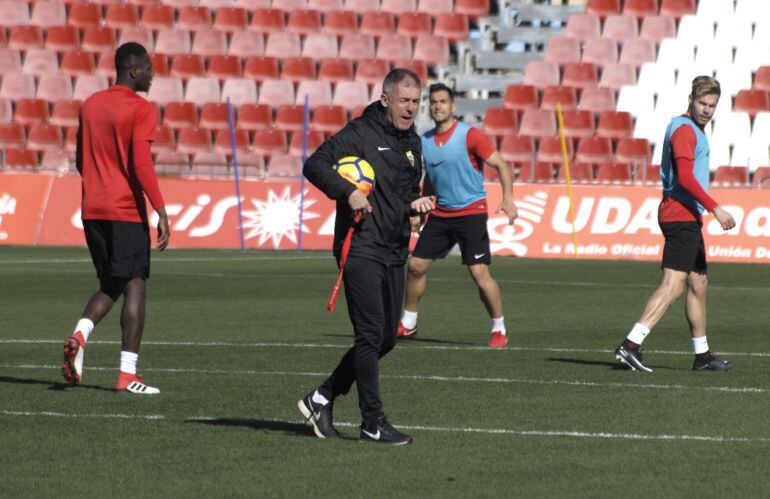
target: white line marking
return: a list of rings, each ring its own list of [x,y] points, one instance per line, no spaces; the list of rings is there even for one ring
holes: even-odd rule
[[[381,374],[380,377],[386,379],[399,379],[425,381],[434,381],[505,384],[557,385],[566,386],[632,389],[686,390],[712,391],[730,393],[770,393],[770,389],[751,387],[706,386],[692,386],[677,384],[653,384],[610,382],[599,382],[555,379],[551,380],[519,378],[491,378],[456,376],[430,375],[397,375]],[[297,372],[261,370],[232,370],[177,368],[142,368],[146,372],[198,374],[248,375],[318,377],[326,377],[329,373],[317,372]],[[18,365],[0,365],[0,369],[18,369],[55,370],[59,366],[49,365],[20,364]],[[87,370],[102,371],[114,371],[116,367],[89,366]]]
[[[0,410],[0,416],[13,416],[32,417],[36,416],[55,417],[86,418],[106,418],[129,419],[137,419],[156,420],[165,419],[166,415],[143,415],[121,414],[104,414],[90,413],[80,414],[66,413],[43,411],[39,412],[25,411],[20,411]]]
[[[296,342],[298,343],[275,342],[240,343],[232,342],[177,342],[155,341],[143,341],[142,345],[167,346],[223,347],[280,348],[342,348],[346,349],[351,347],[351,343],[339,344]],[[542,347],[523,347],[509,346],[504,349],[494,349],[495,352],[515,351],[522,352],[580,353],[601,354],[613,353],[614,349],[593,349]],[[431,350],[484,351],[493,351],[488,346],[480,346],[422,345],[413,342],[408,344],[400,343],[404,349]],[[63,343],[63,340],[36,339],[0,339],[0,344],[54,344]],[[726,352],[718,351],[720,355],[729,356],[770,357],[770,352]],[[646,353],[669,355],[693,355],[691,351],[672,351],[645,349]],[[93,340],[88,344],[105,345],[114,345],[121,344],[121,341]]]

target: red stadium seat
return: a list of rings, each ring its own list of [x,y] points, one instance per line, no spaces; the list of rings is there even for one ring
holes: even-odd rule
[[[451,13],[453,10],[453,0],[418,0],[418,4],[417,11],[430,13],[432,16],[436,16],[442,13]]]
[[[257,100],[257,87],[254,80],[246,78],[230,78],[224,81],[222,90],[221,101],[226,103],[228,98],[233,106],[241,106],[245,104],[256,104]]]
[[[534,163],[536,151],[535,141],[533,137],[520,135],[507,135],[502,138],[500,146],[500,152],[501,156],[505,161],[519,165],[527,163]]]
[[[488,16],[490,12],[490,4],[489,0],[456,0],[453,12],[466,15],[472,19]]]
[[[490,107],[486,111],[481,129],[488,137],[494,137],[497,142],[507,135],[514,135],[518,129],[518,121],[516,113],[513,109],[502,107],[498,108]]]
[[[71,5],[67,24],[83,30],[90,27],[99,27],[102,19],[100,7],[96,3],[80,2],[76,2]]]
[[[155,76],[168,76],[170,72],[170,68],[168,60],[168,57],[160,53],[154,53],[150,55],[152,63],[153,72]],[[106,59],[112,61],[111,68],[114,74],[115,69],[114,64],[114,54],[108,57],[107,54],[102,54],[100,61],[101,64],[101,59]]]
[[[597,136],[602,137],[607,137],[616,140],[623,138],[630,138],[633,133],[633,120],[631,114],[627,112],[606,111],[600,114],[597,129]]]
[[[228,129],[228,120],[227,107],[225,103],[218,103],[210,102],[203,105],[199,121],[199,127],[212,130],[219,129]]]
[[[307,0],[282,0],[281,2],[273,3],[272,5],[273,7],[277,6],[281,9],[288,13],[289,12],[297,10],[308,10],[308,5]]]
[[[389,12],[380,11],[378,12],[364,12],[361,20],[360,31],[361,34],[371,35],[379,38],[384,35],[394,34],[396,25],[393,13]]]
[[[7,45],[8,48],[25,51],[31,49],[43,47],[43,37],[41,29],[36,26],[29,26],[19,25],[11,27],[10,34]]]
[[[265,104],[248,104],[240,107],[238,114],[237,128],[252,131],[266,129],[272,127],[272,112],[270,106]]]
[[[164,151],[174,151],[176,147],[176,144],[173,131],[168,126],[161,125],[156,129],[155,136],[155,140],[152,145],[152,149],[153,153]]]
[[[115,29],[121,29],[136,26],[139,20],[139,13],[137,8],[135,5],[127,4],[112,4],[107,7],[104,22],[105,26]]]
[[[363,81],[369,85],[373,85],[382,82],[384,78],[390,70],[390,62],[377,59],[366,59],[358,62],[355,75],[355,81]]]
[[[586,63],[572,63],[566,65],[562,81],[562,85],[567,86],[572,86],[581,89],[589,87],[594,87],[598,85],[598,76],[596,64]]]
[[[117,44],[117,38],[113,29],[105,27],[90,27],[85,30],[81,44],[81,51],[99,52],[114,51]]]
[[[370,11],[375,11],[380,9],[380,0],[345,0],[344,5],[344,10],[359,13]]]
[[[55,26],[66,26],[67,18],[66,8],[62,3],[42,1],[43,2],[35,2],[33,7],[30,24],[45,29]]]
[[[289,143],[289,155],[295,157],[301,158],[303,155],[303,144],[305,151],[305,157],[308,157],[323,143],[324,137],[323,133],[315,131],[308,131],[307,138],[305,139],[301,131],[293,134]]]
[[[280,74],[278,62],[275,57],[250,57],[245,61],[244,70],[244,77],[253,79],[257,82],[261,82],[270,79],[277,80]]]
[[[148,100],[158,103],[162,106],[170,102],[180,101],[184,100],[182,79],[172,76],[164,77],[156,76],[153,81],[148,93]]]
[[[338,11],[333,11],[326,14],[324,23],[323,32],[337,37],[341,37],[347,34],[356,33],[358,32],[358,17],[355,12],[342,10]]]
[[[404,59],[410,59],[412,56],[412,43],[408,36],[401,35],[383,35],[380,40],[376,55],[378,59],[394,61]]]
[[[303,48],[303,56],[316,60],[331,59],[336,59],[338,52],[338,44],[336,36],[328,33],[312,33],[306,37]]]
[[[211,12],[207,7],[193,6],[184,6],[179,11],[179,16],[177,20],[177,29],[189,31],[193,32],[210,30],[212,26],[212,17]]]
[[[241,63],[239,57],[232,55],[215,55],[210,57],[207,71],[210,76],[223,80],[230,78],[240,78],[242,75]]]
[[[413,58],[420,61],[423,61],[432,66],[443,65],[448,65],[450,61],[449,42],[445,37],[430,35],[418,35],[415,42]]]
[[[599,82],[599,86],[609,88],[618,91],[625,86],[632,86],[636,85],[636,70],[634,66],[629,64],[612,63],[605,65]]]
[[[733,105],[733,111],[740,112],[746,112],[753,118],[757,113],[770,111],[770,99],[766,90],[751,89],[749,90],[740,90],[735,97]]]
[[[228,49],[227,44],[227,36],[225,32],[209,30],[199,30],[195,35],[191,51],[195,54],[199,54],[204,56],[223,55],[227,54]]]
[[[155,48],[156,51],[164,54],[171,55],[185,54],[190,53],[191,47],[190,33],[182,30],[162,29],[158,33]]]
[[[105,90],[109,87],[109,82],[106,77],[98,75],[85,75],[77,78],[73,93],[73,99],[84,101],[94,93]]]
[[[191,102],[170,102],[165,107],[163,115],[163,125],[167,126],[173,129],[193,128],[198,126],[198,117],[197,106]]]
[[[581,46],[579,40],[572,38],[555,37],[550,39],[546,48],[544,61],[548,63],[553,63],[562,65],[574,62],[580,62],[581,58]]]
[[[202,55],[195,54],[174,55],[170,73],[172,76],[176,76],[184,80],[198,76],[202,76],[205,72],[205,63]]]
[[[620,63],[629,64],[639,67],[648,62],[656,62],[656,47],[654,41],[644,38],[639,39],[629,40],[624,43],[619,60]]]
[[[301,175],[302,167],[301,159],[298,157],[290,156],[286,153],[277,153],[272,156],[268,165],[266,173],[268,177],[298,177]]]
[[[49,122],[53,125],[64,127],[78,126],[79,122],[79,110],[81,105],[81,101],[69,100],[59,101],[54,103],[52,113]]]
[[[4,165],[7,168],[25,170],[35,170],[38,166],[37,152],[29,149],[13,148],[3,150],[5,158]]]
[[[661,15],[657,16],[647,16],[642,22],[639,37],[650,40],[658,44],[665,38],[676,38],[676,24],[674,19],[667,15]]]
[[[13,101],[17,101],[23,99],[35,99],[35,78],[33,74],[19,73],[6,73],[3,78],[0,87],[0,98],[8,99]]]
[[[588,40],[585,45],[582,57],[581,62],[586,63],[592,63],[598,66],[603,66],[618,62],[619,54],[617,43],[613,40],[606,38]]]
[[[584,42],[590,39],[599,38],[601,34],[601,26],[599,17],[593,14],[588,13],[586,14],[574,14],[570,16],[565,27],[564,36],[571,38],[577,39]]]
[[[333,106],[318,106],[314,111],[310,129],[316,131],[329,135],[334,134],[345,126],[347,122],[345,107],[332,105]]]
[[[59,73],[55,74],[47,74],[40,77],[37,90],[37,98],[52,102],[62,100],[69,100],[73,98],[73,90],[71,78],[64,74]],[[10,76],[6,75],[3,83]],[[0,97],[2,97],[2,93],[0,90]],[[34,92],[34,85],[32,89]]]
[[[632,165],[624,163],[603,163],[598,166],[596,174],[596,181],[605,184],[630,184],[632,181]]]
[[[411,13],[417,10],[417,0],[383,0],[378,8],[382,11],[395,14],[397,17],[407,13]],[[377,9],[369,9],[373,11]]]
[[[635,17],[628,15],[610,15],[605,21],[603,30],[601,35],[603,39],[607,39],[622,43],[627,40],[638,38],[638,23]]]
[[[187,84],[184,101],[193,102],[200,106],[205,103],[219,103],[221,95],[219,83],[217,79],[212,77],[191,77]]]
[[[749,184],[749,173],[747,167],[739,166],[719,166],[716,170],[712,184],[713,185],[725,187],[742,187]]]
[[[29,135],[27,139],[26,148],[34,151],[53,150],[57,150],[61,149],[63,142],[62,131],[60,127],[44,123],[34,125],[30,128]]]
[[[339,57],[353,60],[370,59],[375,58],[375,39],[371,35],[355,34],[344,35],[342,39],[339,53]]]
[[[562,110],[576,109],[577,105],[577,92],[574,87],[564,86],[549,86],[544,90],[540,106],[541,109],[556,110],[558,102],[561,106]]]
[[[122,45],[129,42],[135,42],[140,44],[148,50],[151,54],[154,50],[154,39],[152,31],[144,27],[133,26],[135,27],[123,28],[120,32],[118,46]]]
[[[565,136],[570,139],[575,138],[589,137],[594,135],[594,115],[592,111],[575,109],[573,110],[565,110],[563,113],[563,124]]]
[[[48,102],[43,100],[31,99],[23,99],[16,102],[16,110],[14,114],[14,122],[24,126],[28,126],[47,122],[49,117],[48,112]]]
[[[232,156],[232,144],[229,130],[219,130],[216,134],[214,149],[215,153]],[[239,156],[243,154],[247,154],[250,150],[250,144],[248,131],[241,129],[235,129],[233,134],[235,139],[236,152]]]
[[[74,159],[77,147],[77,135],[78,129],[77,125],[72,127],[67,127],[65,131],[65,137],[64,141],[63,150],[71,154]],[[58,148],[52,146],[51,148],[46,150],[51,150],[55,151]]]
[[[396,29],[397,34],[408,36],[412,39],[416,39],[418,35],[423,34],[428,35],[432,33],[432,26],[431,17],[428,13],[422,12],[408,12],[400,15],[398,19],[397,30]]]
[[[35,75],[40,75],[50,73],[56,73],[59,69],[59,64],[57,54],[55,51],[46,49],[29,49],[27,52],[22,69],[23,72]]]
[[[264,129],[256,131],[252,145],[252,152],[263,156],[269,158],[276,153],[286,153],[288,148],[288,142],[285,132],[277,129]]]
[[[157,32],[162,29],[173,28],[174,24],[175,16],[174,8],[169,5],[157,4],[146,5],[142,10],[141,21],[141,25]]]
[[[73,162],[70,161],[68,152],[64,151],[44,151],[41,163],[40,168],[44,170],[62,172],[74,172]]]
[[[561,139],[558,135],[554,137],[545,137],[540,140],[536,157],[536,162],[540,162],[556,164],[563,164],[563,154],[562,150]],[[566,142],[568,160],[571,162],[574,154],[573,144],[571,140]]]
[[[155,143],[153,143],[153,152],[155,156],[154,164],[156,173],[163,175],[177,175],[190,173],[190,158],[188,154],[174,151],[165,148],[155,151]]]
[[[768,188],[770,187],[770,166],[763,166],[757,168],[754,173],[751,184],[753,187]]]
[[[305,36],[311,33],[317,33],[321,31],[322,22],[321,13],[315,10],[294,10],[289,13],[288,22],[286,29],[288,32],[295,33],[301,36]]]
[[[588,88],[584,89],[580,97],[580,101],[578,105],[578,109],[590,111],[594,113],[600,113],[606,111],[612,111],[616,109],[616,99],[614,91],[610,88],[602,87],[596,88]]]
[[[17,50],[4,48],[0,48],[0,76],[9,73],[22,72],[21,52]]]
[[[569,168],[570,172],[570,181],[576,183],[591,183],[593,180],[593,170],[592,165],[587,163],[576,162],[570,164]],[[566,182],[566,168],[560,167],[557,176],[557,181],[562,182]]]
[[[578,144],[575,161],[584,163],[597,164],[611,162],[612,158],[612,144],[609,138],[605,137],[594,136],[581,139]]]
[[[504,96],[503,103],[503,107],[515,110],[519,114],[525,110],[531,109],[535,109],[539,107],[537,89],[534,85],[519,85],[515,84],[507,86]]]
[[[29,6],[27,2],[23,2],[16,0],[3,0],[0,4],[0,19],[2,19],[4,25],[10,26],[17,25],[24,25],[29,24],[30,20]]]
[[[625,138],[618,141],[617,149],[615,155],[615,160],[621,163],[630,163],[635,169],[639,169],[650,162],[651,158],[651,147],[648,139],[638,138]]]
[[[262,34],[246,31],[240,31],[232,34],[231,40],[229,45],[228,54],[242,58],[245,58],[264,55],[264,40]]]
[[[332,105],[332,91],[330,82],[320,81],[301,81],[297,89],[295,103],[299,105],[304,105],[306,95],[308,98],[308,105],[311,110],[320,105]]]
[[[11,123],[13,118],[13,107],[12,102],[8,99],[0,99],[0,124],[5,125]]]
[[[468,17],[464,14],[448,12],[449,13],[441,13],[436,16],[433,35],[443,37],[454,43],[468,39],[469,35],[469,24]]]
[[[426,82],[428,78],[427,64],[426,61],[420,60],[401,60],[393,62],[393,68],[398,67],[408,69],[412,71],[418,75],[422,82]]]
[[[519,132],[520,135],[524,135],[536,137],[545,137],[554,136],[557,132],[556,117],[554,112],[549,110],[535,109],[525,110],[521,118]]]
[[[248,13],[245,9],[238,7],[223,7],[217,9],[215,13],[216,16],[213,27],[215,30],[230,33],[240,31],[244,31],[248,29]]]
[[[696,0],[662,0],[659,13],[661,15],[666,15],[674,18],[678,20],[685,15],[692,15],[696,14]]]
[[[0,145],[7,147],[23,146],[26,141],[24,128],[21,124],[11,123],[10,124],[0,125]]]
[[[325,59],[327,60],[322,60],[319,68],[318,79],[324,81],[328,81],[335,85],[340,82],[345,81],[353,81],[354,77],[353,62],[346,59]]]
[[[753,87],[752,88],[756,90],[770,91],[770,65],[769,65],[759,67],[755,75]]]
[[[294,57],[292,58],[288,58],[283,61],[281,73],[281,79],[289,80],[296,83],[301,81],[310,80],[315,80],[317,76],[317,71],[315,61],[307,57]]]
[[[45,45],[45,49],[55,50],[59,52],[75,51],[79,49],[80,44],[80,40],[77,28],[70,26],[56,26],[48,29]]]
[[[347,110],[351,110],[359,106],[366,106],[369,102],[368,88],[366,83],[358,81],[339,82],[335,91],[332,104],[343,107]]]
[[[344,2],[341,0],[308,0],[308,9],[311,9],[320,11],[327,15],[331,12],[337,11],[341,11],[344,7]]]
[[[177,152],[189,154],[194,154],[200,152],[211,152],[211,134],[209,130],[201,128],[185,128],[180,130],[179,134],[179,138],[177,142]]]
[[[281,80],[265,79],[262,83],[258,100],[258,103],[270,105],[275,108],[284,105],[290,105],[294,104],[295,97],[293,84],[289,81],[285,80]]]
[[[286,25],[284,11],[277,9],[260,8],[253,11],[251,26],[252,31],[269,34],[267,33],[284,32]]]
[[[623,7],[623,14],[634,16],[640,20],[640,21],[649,16],[656,16],[658,13],[658,0],[625,0]]]
[[[621,0],[587,0],[586,5],[586,13],[595,15],[602,19],[603,19],[610,15],[617,15],[621,13]]]
[[[547,183],[554,182],[554,171],[552,163],[536,163],[532,161],[521,163],[518,178],[518,182],[531,183]]]
[[[532,61],[527,64],[524,75],[523,83],[526,85],[532,85],[539,88],[544,88],[548,86],[558,86],[560,83],[560,78],[559,65],[554,63],[539,61]]]
[[[265,55],[274,57],[281,59],[292,57],[301,57],[301,42],[300,37],[297,33],[279,32],[273,32],[268,37],[265,51]]]

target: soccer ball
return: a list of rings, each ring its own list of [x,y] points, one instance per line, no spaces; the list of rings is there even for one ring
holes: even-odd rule
[[[361,158],[353,156],[348,156],[340,159],[333,167],[341,176],[356,186],[360,190],[364,192],[368,196],[374,187],[375,179],[374,171],[371,165],[365,160]]]

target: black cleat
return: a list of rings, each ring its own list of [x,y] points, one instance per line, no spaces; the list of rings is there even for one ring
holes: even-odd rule
[[[729,371],[733,365],[732,361],[722,360],[711,354],[707,356],[696,355],[693,365],[693,370],[700,371]]]
[[[402,433],[396,429],[384,418],[371,427],[361,424],[360,441],[369,441],[392,445],[405,445],[412,442],[412,438],[408,435]]]
[[[332,413],[333,407],[332,401],[324,405],[312,401],[314,390],[298,401],[298,407],[305,418],[306,422],[310,422],[313,426],[316,436],[320,438],[340,438],[339,434],[333,425],[333,417]]]
[[[642,362],[642,358],[641,349],[633,349],[627,348],[625,344],[622,344],[615,349],[615,356],[617,360],[629,366],[633,371],[648,372],[653,372],[653,370],[645,366]]]

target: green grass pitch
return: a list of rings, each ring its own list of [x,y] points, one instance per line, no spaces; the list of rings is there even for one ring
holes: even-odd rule
[[[729,373],[695,373],[681,299],[645,342],[646,358],[655,372],[648,375],[617,369],[611,352],[637,317],[660,277],[657,263],[495,259],[491,270],[501,286],[510,341],[505,351],[486,349],[490,325],[472,282],[456,256],[436,263],[429,274],[428,291],[422,302],[418,339],[402,343],[381,362],[381,394],[390,420],[415,438],[411,446],[393,448],[356,442],[359,419],[355,390],[335,404],[335,419],[348,440],[324,441],[314,438],[295,407],[298,399],[324,379],[352,341],[343,296],[332,315],[324,307],[337,270],[329,253],[300,253],[173,250],[153,255],[146,326],[139,367],[147,382],[162,389],[161,395],[143,397],[112,393],[119,357],[118,309],[113,310],[93,333],[87,348],[83,386],[65,389],[58,372],[62,344],[97,284],[86,249],[0,247],[0,497],[47,496],[120,497],[575,497],[717,497],[757,497],[770,495],[770,375],[767,319],[770,266],[711,264],[709,299],[709,344],[719,354],[736,362]]]

